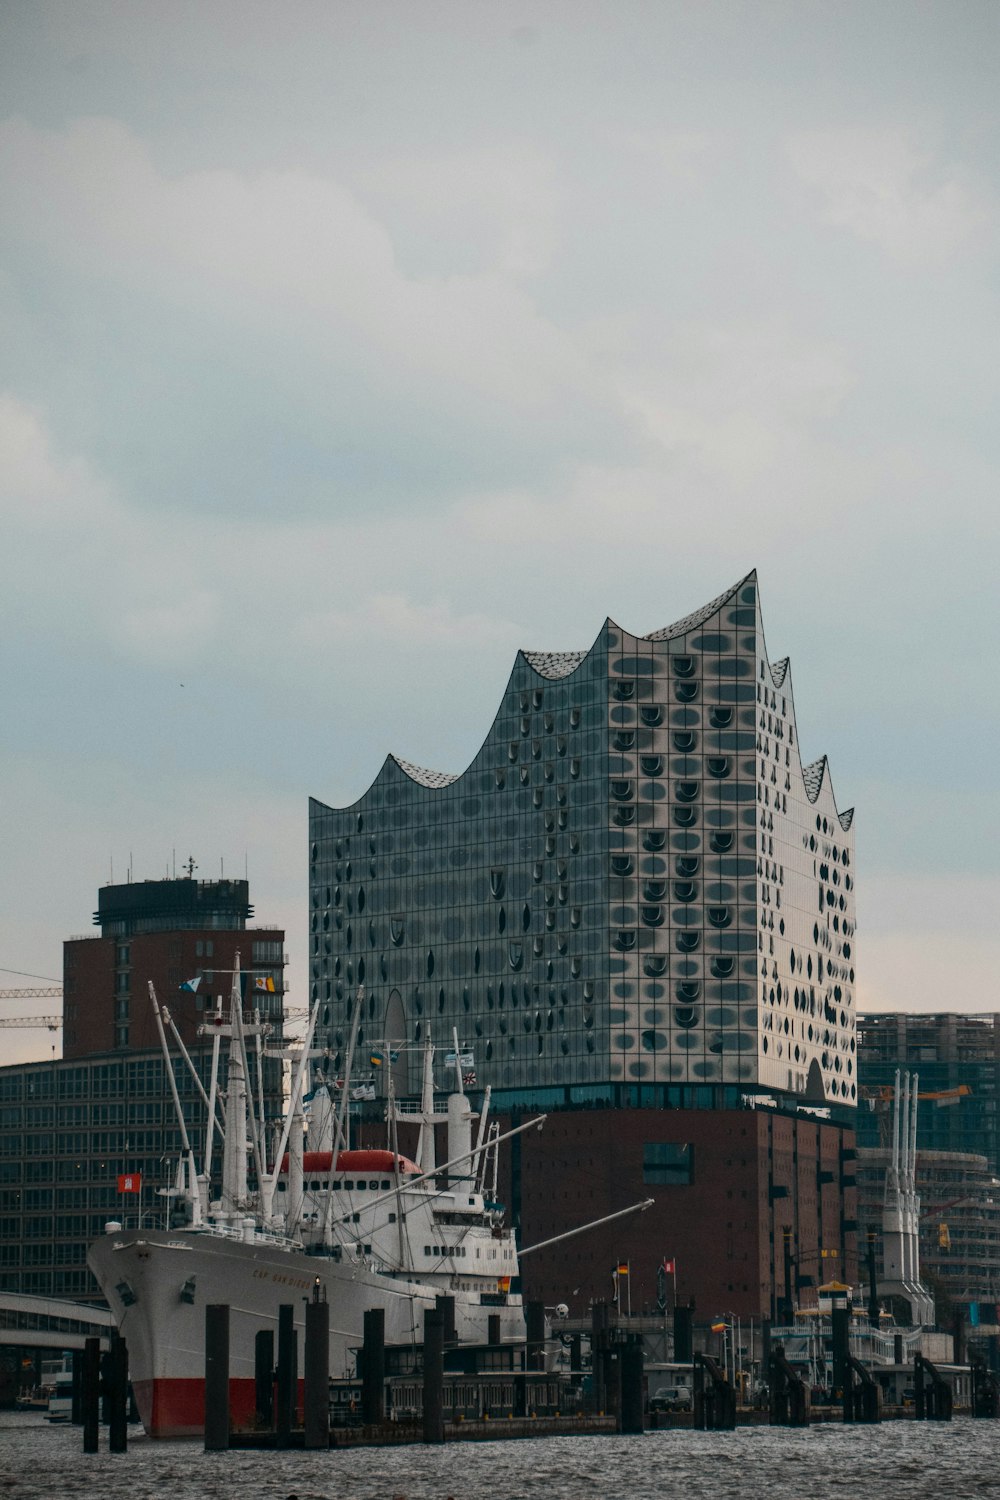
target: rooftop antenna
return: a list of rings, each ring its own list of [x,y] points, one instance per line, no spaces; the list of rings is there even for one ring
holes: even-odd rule
[[[172,864],[173,878],[176,879],[176,851],[175,847],[172,851]]]
[[[192,856],[189,856],[187,863],[182,867],[187,873],[188,879],[193,879],[194,871],[198,868]]]
[[[110,862],[110,884],[113,885],[114,883],[113,868],[113,855],[109,856]]]

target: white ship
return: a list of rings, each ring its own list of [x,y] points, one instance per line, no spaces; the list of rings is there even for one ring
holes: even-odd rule
[[[338,1090],[322,1084],[312,1092],[308,1143],[304,1131],[304,1090],[318,1006],[313,1009],[280,1138],[269,1165],[252,1091],[248,1038],[255,1038],[259,1058],[265,1027],[244,1018],[237,973],[228,1017],[218,1014],[208,1028],[215,1036],[211,1088],[205,1095],[208,1123],[202,1170],[199,1174],[185,1127],[163,1027],[164,1016],[150,987],[184,1144],[173,1213],[189,1220],[184,1229],[124,1229],[113,1221],[87,1258],[128,1345],[130,1376],[145,1430],[153,1437],[197,1436],[204,1432],[205,1306],[218,1302],[230,1306],[230,1408],[234,1427],[252,1427],[255,1415],[255,1334],[277,1328],[279,1306],[292,1304],[302,1350],[305,1300],[317,1287],[330,1306],[330,1375],[353,1374],[366,1308],[384,1309],[386,1345],[421,1344],[424,1313],[442,1293],[454,1298],[456,1336],[460,1341],[487,1343],[491,1315],[498,1316],[501,1342],[521,1342],[525,1336],[516,1243],[496,1199],[497,1150],[507,1136],[488,1123],[489,1089],[477,1115],[463,1090],[463,1056],[454,1040],[454,1086],[443,1109],[435,1110],[431,1044],[425,1047],[421,1105],[404,1111],[389,1092],[386,1114],[389,1143],[384,1150],[351,1150],[348,1136],[351,1065],[361,1006],[359,997],[343,1081]],[[395,1139],[400,1120],[420,1125],[414,1161],[400,1153]],[[222,1194],[209,1202],[213,1140],[223,1136]],[[448,1161],[435,1162],[434,1126],[447,1123]],[[225,1099],[218,1083],[221,1039],[230,1039]],[[249,1191],[248,1157],[254,1161],[257,1190]],[[539,1126],[544,1116],[518,1128]]]

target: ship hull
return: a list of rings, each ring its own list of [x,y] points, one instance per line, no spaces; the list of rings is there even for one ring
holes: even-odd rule
[[[304,1303],[317,1292],[330,1307],[329,1371],[332,1377],[355,1375],[355,1351],[362,1345],[364,1311],[376,1307],[384,1311],[386,1344],[409,1346],[423,1342],[423,1312],[434,1309],[436,1295],[454,1297],[456,1333],[460,1342],[487,1343],[490,1314],[499,1314],[502,1341],[523,1341],[524,1325],[520,1296],[500,1297],[487,1278],[433,1277],[424,1280],[381,1274],[363,1263],[343,1262],[282,1247],[260,1238],[247,1242],[197,1231],[176,1233],[139,1230],[109,1234],[92,1246],[87,1258],[128,1345],[130,1377],[144,1427],[151,1437],[196,1437],[204,1432],[205,1306],[222,1303],[230,1307],[230,1414],[235,1430],[255,1425],[255,1336],[264,1329],[277,1334],[279,1306],[291,1304],[301,1353],[304,1344]]]

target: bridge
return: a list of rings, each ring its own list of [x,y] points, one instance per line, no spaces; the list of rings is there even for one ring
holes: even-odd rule
[[[100,1337],[103,1347],[108,1347],[110,1331],[114,1328],[114,1317],[110,1311],[95,1305],[0,1290],[0,1345],[61,1351],[83,1348],[87,1337]]]

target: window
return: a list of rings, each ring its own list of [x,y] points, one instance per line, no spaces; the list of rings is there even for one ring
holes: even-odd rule
[[[643,1150],[643,1182],[648,1185],[690,1185],[694,1180],[693,1147],[690,1143],[645,1143]]]

